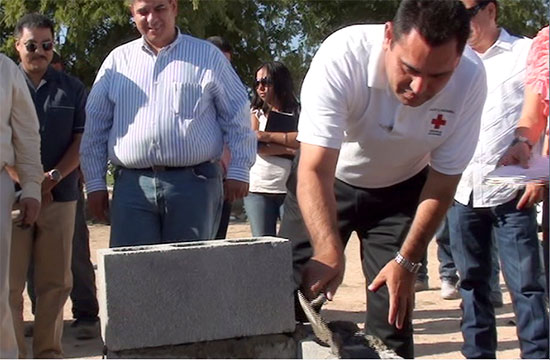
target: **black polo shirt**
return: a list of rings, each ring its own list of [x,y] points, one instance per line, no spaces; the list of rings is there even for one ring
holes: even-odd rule
[[[46,72],[39,86],[35,89],[29,78],[24,74],[34,102],[40,125],[41,147],[41,159],[45,172],[55,168],[73,141],[73,135],[84,132],[85,116],[85,107],[87,95],[84,85],[77,79],[63,72],[58,72],[50,66]],[[76,170],[64,178],[52,189],[53,201],[63,202],[77,200],[79,195],[78,184],[78,171]]]

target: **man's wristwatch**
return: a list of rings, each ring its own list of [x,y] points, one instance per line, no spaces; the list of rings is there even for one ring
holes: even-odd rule
[[[397,263],[408,271],[415,274],[418,273],[418,272],[422,265],[422,263],[420,262],[415,263],[403,257],[399,251],[398,251],[394,259]]]
[[[510,146],[513,146],[518,143],[525,143],[529,148],[529,150],[532,150],[533,146],[527,137],[521,136],[516,136],[512,142]]]
[[[60,182],[63,177],[61,173],[58,169],[53,169],[48,172],[49,179],[57,183]]]

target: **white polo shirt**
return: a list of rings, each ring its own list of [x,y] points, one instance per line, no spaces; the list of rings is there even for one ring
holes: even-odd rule
[[[506,185],[484,185],[483,181],[486,175],[495,168],[498,161],[507,149],[514,138],[514,131],[521,114],[523,104],[525,73],[528,52],[532,41],[526,38],[521,38],[510,35],[506,30],[501,29],[499,37],[495,43],[484,53],[479,55],[485,67],[487,78],[488,92],[481,119],[481,130],[475,153],[470,163],[463,174],[454,199],[465,205],[469,202],[470,196],[473,192],[473,207],[490,207],[500,205],[513,199],[517,195],[518,187]]]
[[[389,86],[386,74],[382,44],[384,37],[384,25],[356,25],[339,30],[324,41],[314,58],[304,81],[301,94],[302,110],[300,119],[298,140],[306,143],[340,150],[336,173],[337,178],[354,186],[366,188],[386,187],[402,182],[415,175],[430,163],[435,170],[448,175],[461,174],[473,155],[479,134],[480,118],[486,95],[486,80],[483,65],[473,51],[466,49],[459,65],[444,89],[433,98],[419,107],[404,106],[395,96]]]

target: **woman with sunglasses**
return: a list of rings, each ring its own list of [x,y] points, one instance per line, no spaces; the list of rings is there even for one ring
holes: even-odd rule
[[[266,62],[255,71],[254,92],[251,109],[251,124],[257,135],[258,141],[258,147],[256,161],[250,171],[250,182],[249,195],[244,198],[244,205],[250,223],[253,236],[272,236],[276,235],[277,220],[283,217],[283,204],[286,192],[286,182],[291,169],[292,159],[300,144],[296,141],[299,104],[293,90],[293,82],[288,68],[280,62]],[[278,129],[271,131],[266,129]]]

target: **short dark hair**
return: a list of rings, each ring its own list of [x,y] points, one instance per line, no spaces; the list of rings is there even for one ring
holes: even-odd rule
[[[476,2],[476,4],[484,3],[486,4],[485,6],[490,3],[492,3],[495,5],[496,11],[495,17],[495,21],[498,21],[499,9],[499,4],[497,0],[475,0]]]
[[[30,13],[23,16],[16,24],[14,34],[15,38],[19,39],[25,28],[29,29],[44,28],[48,28],[51,32],[53,38],[55,33],[54,30],[54,25],[52,21],[47,17],[41,14],[37,13]]]
[[[409,34],[411,30],[416,29],[424,39],[432,46],[439,46],[445,44],[453,39],[457,39],[457,50],[460,55],[463,51],[470,33],[470,18],[462,2],[458,0],[402,0],[393,21],[393,38],[396,42],[404,35]]]
[[[283,63],[276,61],[269,61],[271,62],[266,62],[259,66],[254,73],[254,81],[252,86],[253,90],[253,97],[251,103],[251,107],[254,109],[262,109],[264,112],[268,110],[268,106],[258,95],[255,87],[256,75],[262,68],[266,69],[269,77],[271,78],[274,93],[281,104],[281,111],[289,113],[296,113],[299,107],[299,103],[294,93],[294,86],[291,74],[288,68]]]
[[[222,52],[227,53],[232,53],[232,48],[229,42],[224,38],[220,36],[211,36],[206,39],[208,41],[220,49]]]

